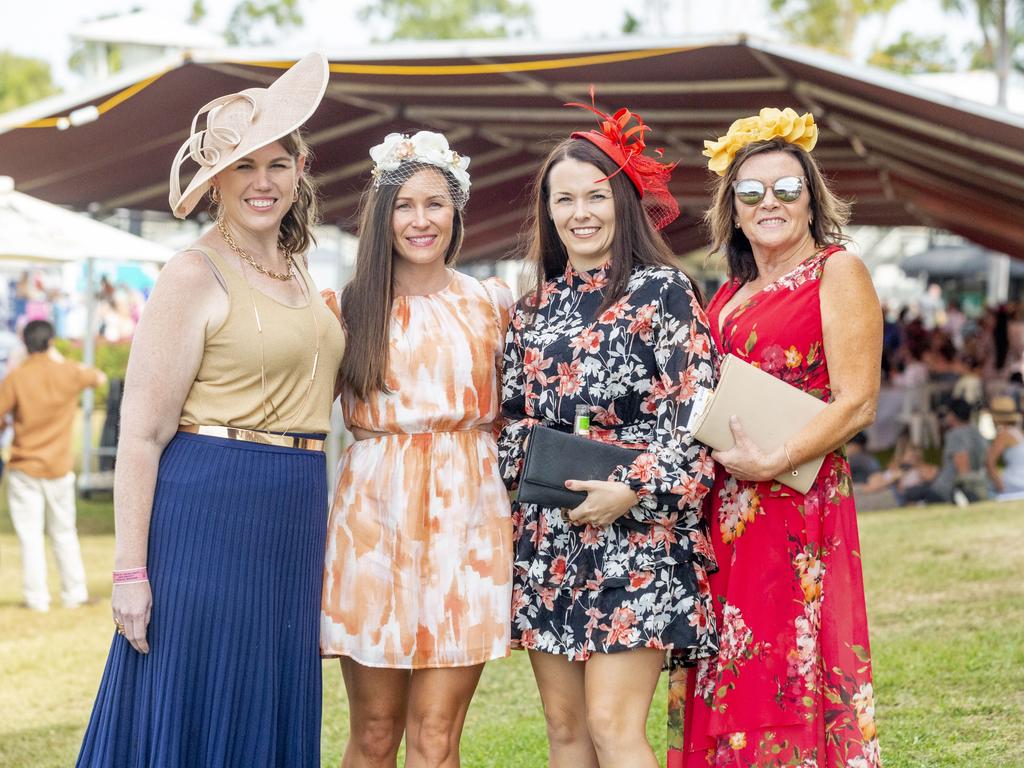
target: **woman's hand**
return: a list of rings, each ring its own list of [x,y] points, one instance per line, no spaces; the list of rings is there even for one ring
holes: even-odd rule
[[[640,501],[637,495],[629,486],[621,482],[592,480],[590,481],[566,480],[565,485],[568,490],[587,492],[587,498],[578,506],[568,511],[568,518],[571,523],[579,525],[608,526],[623,515]]]
[[[111,603],[114,621],[119,627],[123,627],[123,635],[135,650],[145,655],[149,652],[147,637],[147,630],[151,615],[152,597],[149,581],[114,584]]]
[[[780,446],[771,454],[764,453],[746,434],[737,416],[731,416],[730,426],[734,439],[734,446],[728,450],[711,452],[713,459],[724,466],[735,479],[743,481],[761,481],[770,480],[789,468],[784,448]]]

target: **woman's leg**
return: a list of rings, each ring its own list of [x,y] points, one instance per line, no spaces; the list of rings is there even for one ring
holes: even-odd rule
[[[649,711],[665,657],[665,651],[639,647],[633,650],[606,654],[593,654],[585,664],[585,680],[587,725],[601,768],[657,768],[659,764],[646,737],[646,724]]]
[[[529,655],[542,701],[546,723],[549,743],[549,768],[598,768],[597,756],[587,728],[585,688],[585,667],[588,663],[571,661],[565,656],[530,650]]]
[[[412,672],[406,719],[406,768],[457,768],[459,764],[459,744],[468,708],[483,669],[483,663],[475,666],[437,669],[419,669]]]
[[[396,768],[397,754],[403,735],[407,702],[409,697],[410,671],[403,669],[390,669],[366,667],[347,657],[341,657],[341,666],[349,704],[350,735],[341,763],[342,768]]]

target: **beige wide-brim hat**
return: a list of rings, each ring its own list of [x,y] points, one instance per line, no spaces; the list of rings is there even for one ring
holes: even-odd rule
[[[1006,425],[1013,424],[1021,424],[1024,418],[1017,408],[1016,403],[1012,397],[1001,395],[993,398],[989,405],[989,411],[994,423]]]
[[[178,150],[171,167],[169,202],[173,215],[184,220],[209,188],[212,177],[236,161],[300,128],[314,113],[324,94],[329,77],[328,62],[320,53],[311,53],[296,63],[267,88],[253,88],[214,99],[200,109],[193,119],[189,137]],[[200,166],[183,193],[180,187],[181,165],[188,156]],[[197,121],[206,113],[206,129],[197,130]]]

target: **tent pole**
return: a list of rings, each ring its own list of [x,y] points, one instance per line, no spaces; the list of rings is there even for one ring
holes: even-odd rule
[[[1000,253],[991,253],[989,258],[986,283],[987,293],[987,303],[991,306],[997,306],[1007,302],[1009,298],[1010,268],[1010,257]]]
[[[93,257],[89,257],[85,260],[86,278],[86,320],[83,338],[83,361],[86,366],[95,367],[96,290],[94,283],[95,261]],[[84,390],[82,396],[83,423],[82,438],[82,465],[78,488],[90,489],[91,485],[90,475],[92,467],[92,419],[94,407],[94,392],[91,387]]]

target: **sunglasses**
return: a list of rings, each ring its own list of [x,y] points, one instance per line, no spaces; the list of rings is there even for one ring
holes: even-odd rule
[[[766,185],[758,180],[749,179],[733,182],[732,186],[736,197],[740,202],[751,206],[756,205],[764,199],[766,192]],[[797,200],[802,193],[804,182],[802,177],[791,176],[777,179],[771,187],[772,192],[776,200],[783,203],[791,203]]]

